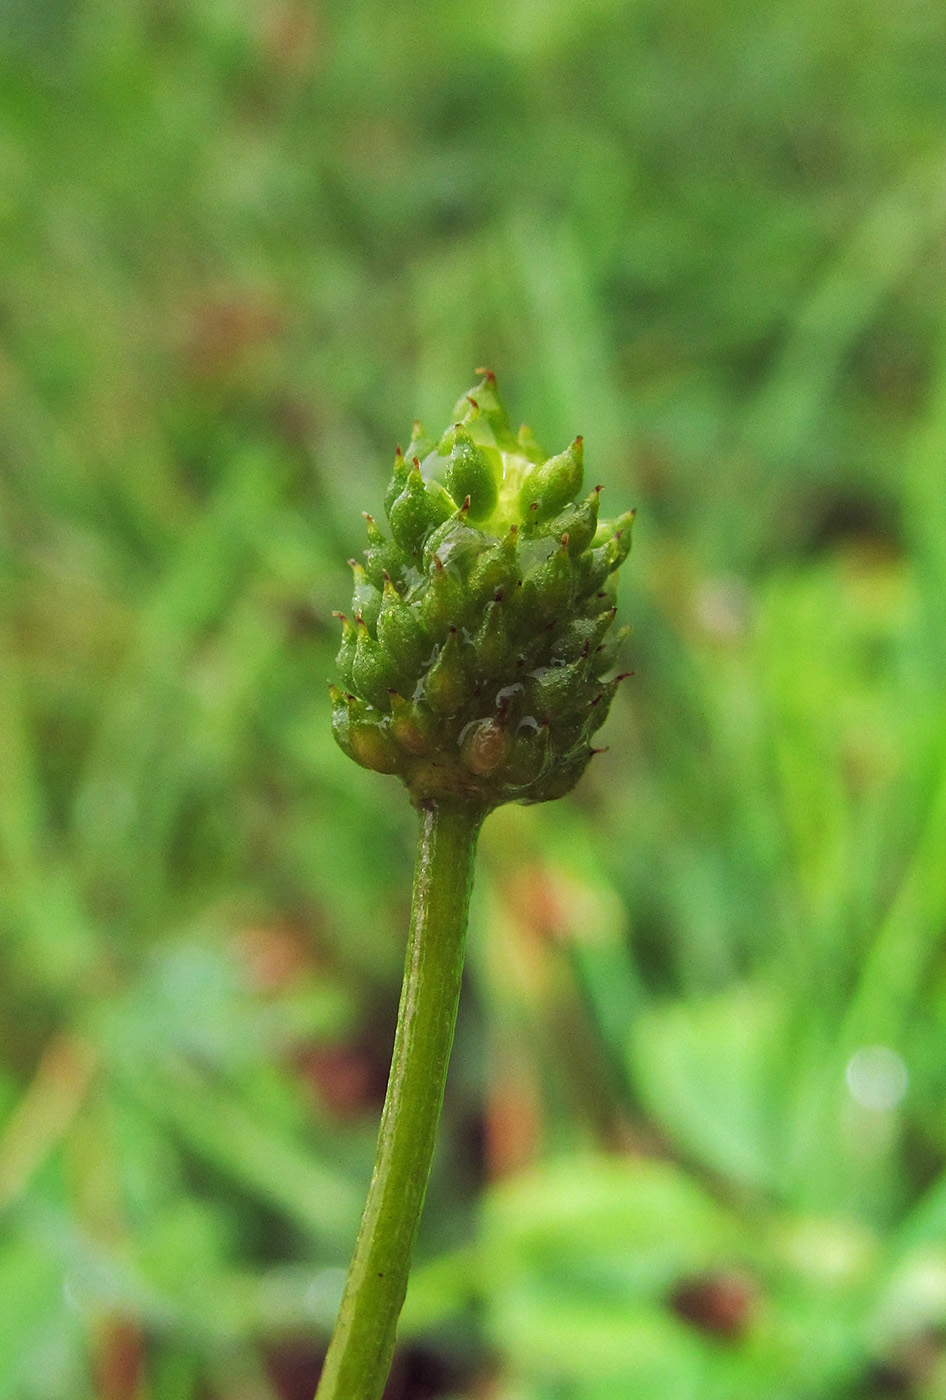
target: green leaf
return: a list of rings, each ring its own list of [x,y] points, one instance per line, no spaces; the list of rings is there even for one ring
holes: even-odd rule
[[[701,1371],[701,1345],[678,1321],[652,1308],[630,1308],[614,1301],[572,1296],[554,1289],[528,1286],[505,1293],[494,1300],[489,1315],[491,1336],[513,1368],[542,1379],[576,1384],[599,1381],[622,1381],[629,1396],[660,1396],[662,1400],[689,1400],[699,1395]]]
[[[788,1053],[782,1009],[759,987],[747,986],[698,1003],[679,1003],[656,1007],[643,1012],[632,1027],[629,1051],[631,1072],[642,1098],[654,1118],[685,1151],[696,1154],[705,1164],[737,1181],[754,1186],[773,1186],[781,1177],[779,1094],[782,1056]]]
[[[487,1202],[484,1229],[487,1266],[514,1277],[534,1270],[540,1277],[555,1273],[585,1281],[595,1281],[626,1295],[662,1291],[683,1275],[731,1256],[740,1244],[740,1229],[727,1213],[676,1166],[659,1160],[572,1156],[509,1181],[493,1192]]]
[[[27,1378],[48,1394],[52,1388],[50,1375],[43,1380],[43,1370],[56,1362],[45,1346],[50,1335],[62,1335],[63,1293],[63,1271],[58,1261],[30,1240],[18,1238],[8,1242],[0,1256],[0,1400],[21,1400]]]

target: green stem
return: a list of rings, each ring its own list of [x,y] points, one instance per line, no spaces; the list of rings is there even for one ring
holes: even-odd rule
[[[410,932],[391,1068],[379,1135],[374,1173],[338,1317],[315,1400],[380,1400],[392,1360],[397,1322],[405,1295],[413,1245],[424,1199],[441,1110],[459,996],[475,848],[482,812],[438,802],[423,807],[415,869]]]

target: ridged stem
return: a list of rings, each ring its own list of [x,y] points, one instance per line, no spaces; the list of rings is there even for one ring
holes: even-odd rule
[[[380,1400],[391,1364],[398,1318],[404,1301],[413,1246],[433,1155],[457,1013],[476,842],[483,815],[479,810],[433,802],[423,808],[415,868],[410,932],[391,1068],[379,1134],[374,1173],[337,1320],[315,1400]]]

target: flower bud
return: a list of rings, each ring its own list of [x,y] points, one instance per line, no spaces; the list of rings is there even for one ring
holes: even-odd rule
[[[618,569],[627,557],[631,549],[632,529],[635,512],[631,511],[615,520],[600,522],[592,547],[578,561],[578,588],[579,596],[587,597],[601,590],[609,576]]]
[[[482,549],[482,533],[466,524],[467,514],[461,509],[431,532],[425,543],[423,556],[424,570],[429,572],[436,558],[441,565],[450,567],[456,572],[466,573],[475,562]]]
[[[393,541],[388,541],[369,514],[364,512],[370,546],[365,552],[365,573],[371,584],[378,590],[382,589],[385,576],[389,576],[396,585],[400,585],[404,578],[406,563],[405,557]]]
[[[454,418],[470,429],[477,442],[491,443],[502,450],[517,450],[518,442],[510,423],[507,412],[499,394],[495,376],[491,371],[485,371],[482,381],[471,393],[459,400],[454,409]]]
[[[405,457],[399,446],[396,451],[394,466],[391,478],[385,493],[384,506],[386,513],[390,513],[391,506],[407,485],[413,459],[418,454],[409,450],[409,455]]]
[[[352,671],[355,690],[379,710],[386,710],[389,706],[389,691],[397,685],[399,677],[398,670],[386,655],[376,639],[371,636],[369,630],[362,620],[356,620],[357,636]]]
[[[536,532],[559,539],[567,536],[569,554],[573,556],[580,555],[593,540],[597,527],[600,490],[596,489],[583,502],[571,504],[547,522],[541,522],[533,528]]]
[[[562,616],[569,608],[575,585],[573,568],[566,544],[562,544],[550,554],[548,558],[531,572],[523,581],[518,607],[519,613],[527,627],[542,627]]]
[[[581,708],[586,686],[588,666],[585,660],[579,660],[567,665],[543,667],[531,673],[526,684],[527,703],[534,714],[542,718],[573,713]]]
[[[385,774],[394,774],[400,771],[400,755],[389,733],[376,721],[351,722],[349,729],[348,742],[350,754],[361,766]]]
[[[616,609],[609,608],[594,616],[580,616],[570,619],[554,638],[551,647],[552,656],[565,662],[573,661],[596,652],[605,634],[613,623]]]
[[[520,583],[521,576],[517,548],[517,527],[513,526],[499,543],[480,551],[470,570],[467,587],[471,602],[478,607],[499,593],[508,594]]]
[[[421,461],[437,448],[435,440],[427,433],[419,420],[414,420],[409,445],[405,455],[408,462],[412,463],[415,458]]]
[[[443,639],[451,627],[457,628],[463,625],[468,612],[470,600],[459,572],[444,566],[439,557],[435,556],[428,577],[427,587],[420,605],[420,618],[425,629],[434,639]]]
[[[426,675],[424,686],[427,701],[433,711],[442,715],[453,715],[460,709],[468,695],[468,678],[461,654],[461,645],[457,628],[451,628],[437,658]]]
[[[493,677],[510,667],[514,660],[514,648],[511,640],[502,602],[495,600],[487,604],[482,621],[473,636],[474,658],[473,662],[474,674],[482,678]]]
[[[454,443],[446,466],[444,479],[446,487],[455,501],[460,503],[469,498],[469,519],[475,523],[488,517],[494,510],[497,499],[497,485],[493,470],[484,452],[474,442],[470,434],[458,426]]]
[[[547,459],[527,429],[513,430],[490,373],[457,405],[452,423],[436,444],[416,423],[407,455],[398,453],[384,502],[393,538],[387,540],[369,515],[365,566],[355,565],[354,621],[343,618],[338,668],[346,690],[332,689],[334,732],[343,749],[364,766],[400,775],[417,803],[448,798],[485,811],[507,800],[540,801],[559,795],[575,782],[593,754],[589,739],[606,715],[619,681],[603,679],[624,633],[613,633],[615,573],[629,551],[632,513],[609,522],[598,522],[598,487],[582,501],[582,439],[557,456]]]
[[[528,475],[520,491],[519,504],[524,518],[528,518],[528,511],[534,511],[536,520],[540,521],[554,515],[579,494],[583,480],[583,440],[579,436],[563,453],[551,458]]]
[[[384,726],[383,718],[356,696],[345,694],[335,686],[330,686],[330,696],[333,708],[333,732],[337,741],[346,753],[362,766],[383,773],[399,772],[398,757],[393,741]]]
[[[399,746],[410,754],[420,756],[429,754],[435,746],[436,722],[429,709],[406,699],[395,691],[390,696],[391,710],[390,733]]]
[[[424,656],[430,653],[431,645],[417,612],[401,597],[389,579],[385,579],[383,598],[377,622],[377,640],[391,667],[392,671],[407,680],[418,671]]]
[[[453,506],[442,486],[432,483],[429,489],[420,472],[419,462],[415,459],[404,488],[394,501],[388,514],[395,541],[408,555],[419,556],[429,533],[452,513]]]

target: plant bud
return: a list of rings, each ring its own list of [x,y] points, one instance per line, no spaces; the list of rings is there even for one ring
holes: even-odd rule
[[[517,529],[514,525],[498,544],[481,551],[471,567],[467,587],[473,606],[479,606],[499,593],[510,594],[520,581],[521,576],[517,548]]]
[[[485,519],[493,513],[497,499],[497,485],[493,470],[485,454],[474,442],[469,433],[458,427],[452,449],[445,470],[445,485],[455,501],[462,503],[465,499],[469,499],[469,519],[475,523]]]
[[[486,811],[504,801],[544,801],[569,790],[593,755],[588,737],[603,723],[619,681],[602,679],[625,633],[613,633],[615,576],[629,549],[632,513],[609,522],[598,522],[598,487],[582,501],[582,439],[548,459],[526,428],[514,431],[489,373],[457,405],[451,424],[436,444],[416,423],[407,454],[398,453],[384,502],[393,538],[388,541],[370,516],[364,566],[354,565],[354,622],[343,617],[338,668],[346,690],[332,689],[333,728],[340,745],[363,766],[401,776],[416,803],[446,799]]]
[[[391,478],[385,493],[384,506],[386,513],[390,513],[391,506],[407,485],[413,459],[418,453],[409,450],[409,454],[406,458],[398,446],[395,456],[395,462]]]
[[[547,559],[530,573],[523,581],[519,603],[520,615],[527,626],[542,627],[564,615],[570,604],[575,584],[573,568],[566,545],[560,545]]]
[[[524,519],[531,508],[535,509],[535,518],[540,521],[554,515],[575,498],[581,489],[583,478],[583,440],[579,436],[564,452],[535,468],[525,481],[520,492],[519,503]]]
[[[551,520],[539,524],[537,532],[560,539],[567,535],[569,553],[573,556],[582,554],[594,538],[597,528],[600,491],[595,490],[583,502],[569,505]]]
[[[494,600],[487,604],[482,620],[473,637],[474,661],[474,674],[481,678],[496,676],[511,665],[515,654],[506,623],[502,602]]]
[[[349,723],[348,744],[351,755],[361,766],[385,774],[394,774],[400,772],[400,754],[390,734],[375,720]]]
[[[334,686],[330,686],[330,696],[333,708],[333,732],[337,741],[346,753],[362,766],[384,773],[393,773],[398,771],[396,750],[390,737],[385,731],[382,717],[376,714],[364,701],[353,695],[346,694]]]
[[[397,668],[393,666],[376,639],[372,638],[364,621],[356,621],[357,636],[352,670],[354,689],[380,711],[389,708],[389,691],[396,686],[399,677]]]
[[[408,463],[412,463],[415,458],[422,461],[432,452],[436,449],[436,443],[425,430],[419,420],[414,420],[409,445],[405,455]]]
[[[390,697],[391,705],[390,733],[402,749],[415,756],[428,755],[435,746],[436,722],[429,710],[406,699],[396,692],[392,692]]]
[[[550,718],[555,714],[567,715],[580,708],[585,692],[588,667],[583,659],[567,665],[545,667],[532,672],[526,683],[527,702],[533,713],[542,718]]]
[[[365,513],[364,517],[367,525],[369,548],[365,552],[365,573],[370,583],[380,591],[383,587],[384,578],[387,574],[397,586],[403,582],[406,564],[405,557],[393,541],[388,541],[369,514]]]
[[[442,486],[435,490],[436,482],[429,489],[421,474],[416,458],[403,491],[397,496],[388,514],[395,541],[409,555],[420,556],[427,535],[452,513],[453,507]]]
[[[460,709],[468,695],[469,686],[465,667],[461,656],[459,634],[455,628],[451,628],[435,662],[427,673],[424,688],[427,701],[433,711],[442,715],[453,715]]]
[[[592,547],[578,560],[578,591],[580,598],[595,595],[604,587],[609,575],[617,570],[630,553],[634,512],[629,512],[615,520],[600,522]]]
[[[450,627],[456,628],[462,626],[467,615],[470,600],[459,573],[451,568],[444,567],[439,557],[435,557],[428,578],[427,588],[420,605],[420,615],[423,626],[430,635],[439,640],[445,637]]]
[[[393,672],[408,680],[418,672],[423,657],[431,652],[431,644],[417,613],[398,593],[390,581],[385,579],[383,598],[377,622],[377,640],[391,666]]]
[[[499,394],[495,376],[491,371],[485,371],[482,381],[471,393],[459,400],[454,409],[454,418],[470,429],[477,441],[491,442],[502,450],[517,450],[518,442]]]
[[[590,655],[596,652],[604,636],[614,621],[615,611],[612,607],[594,616],[572,618],[567,624],[553,639],[551,647],[551,656],[566,662]]]
[[[432,531],[425,542],[423,559],[425,571],[429,572],[436,558],[442,565],[465,574],[475,562],[482,549],[482,532],[467,525],[465,513],[461,510]]]
[[[636,512],[628,511],[613,522],[613,529],[607,542],[609,565],[609,572],[615,571],[626,559],[630,553],[632,541],[632,530]]]

